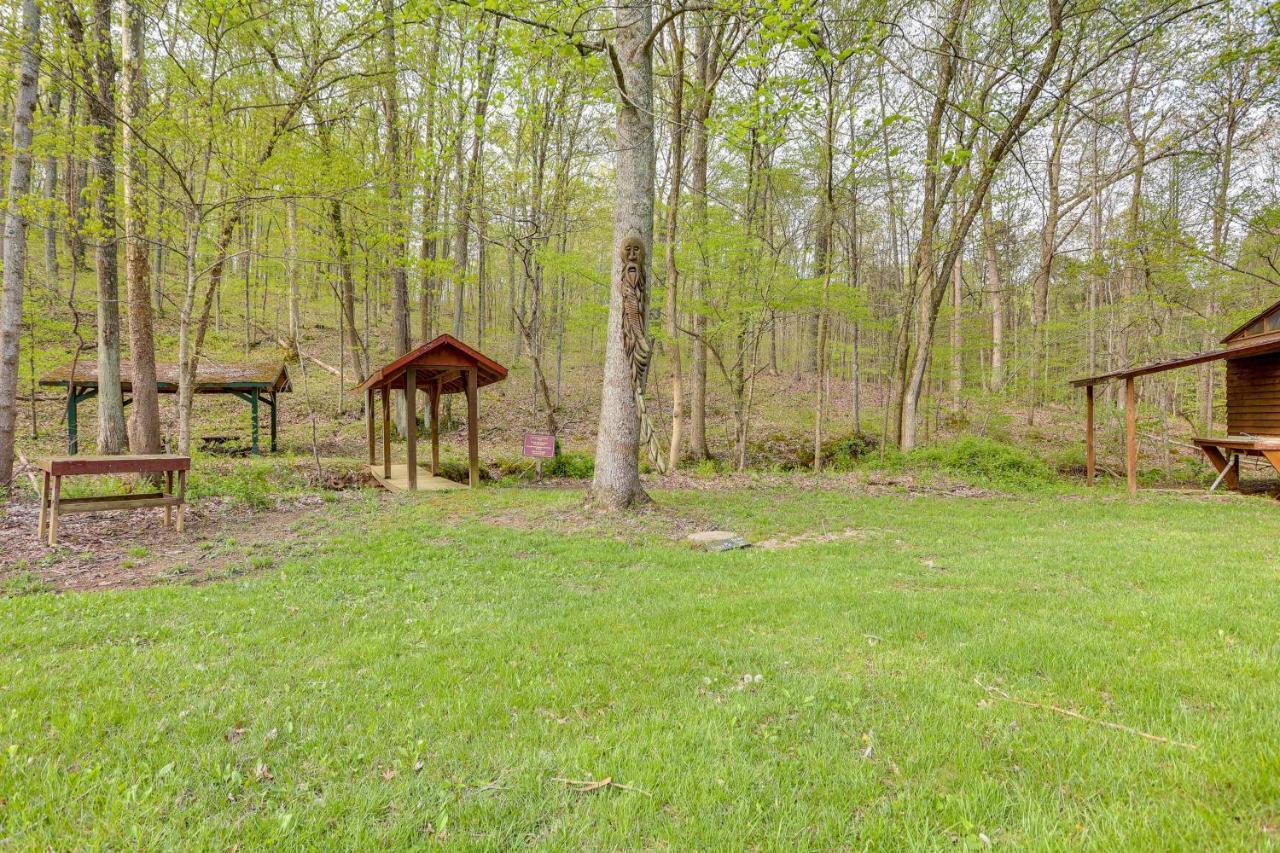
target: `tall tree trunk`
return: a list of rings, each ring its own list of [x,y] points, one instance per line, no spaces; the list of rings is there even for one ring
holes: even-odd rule
[[[93,160],[98,186],[93,202],[98,231],[94,241],[94,260],[98,291],[97,298],[98,427],[97,448],[101,454],[123,453],[127,440],[120,375],[120,332],[117,240],[116,233],[114,144],[116,132],[115,90],[117,69],[111,41],[111,0],[93,0],[93,32],[91,45],[75,12],[69,5],[64,8],[72,38],[84,56],[91,90],[87,100],[88,119],[93,129]]]
[[[57,287],[59,269],[57,248],[58,224],[55,205],[58,191],[58,156],[56,150],[50,149],[45,158],[45,196],[49,206],[46,216],[43,230],[44,242],[44,267],[47,283],[52,287]],[[61,106],[61,88],[53,87],[49,95],[48,118],[56,123]]]
[[[614,212],[613,257],[604,372],[595,466],[591,495],[594,502],[609,509],[623,509],[648,499],[639,479],[638,459],[640,428],[636,388],[633,379],[633,362],[624,344],[624,273],[627,267],[622,250],[633,241],[640,242],[640,324],[646,324],[647,286],[652,249],[655,157],[652,103],[652,64],[647,42],[652,20],[652,0],[621,0],[616,7],[616,53],[609,58],[617,63],[619,99],[616,140],[616,190]]]
[[[679,212],[683,175],[686,128],[684,120],[685,56],[684,30],[682,26],[672,34],[672,63],[670,119],[671,123],[670,184],[667,198],[665,259],[666,267],[666,327],[671,364],[672,424],[667,466],[669,471],[675,471],[681,459],[684,429],[684,386],[681,341],[678,331],[679,289],[680,272],[676,255],[679,226]]]
[[[161,452],[161,441],[151,298],[148,277],[148,246],[146,242],[146,201],[143,195],[146,179],[144,155],[137,139],[137,128],[143,120],[146,98],[144,71],[144,19],[140,0],[125,0],[122,34],[123,75],[121,82],[121,95],[125,120],[122,141],[125,164],[123,187],[126,269],[131,366],[132,410],[129,422],[129,443],[132,453],[149,454]]]
[[[694,236],[697,246],[692,296],[695,303],[691,321],[694,338],[692,343],[690,381],[690,423],[689,440],[691,457],[696,461],[711,457],[706,435],[707,367],[706,320],[702,303],[705,298],[708,274],[707,241],[708,216],[707,210],[708,158],[709,141],[707,124],[711,110],[713,94],[713,34],[708,21],[697,27],[694,92],[694,103],[690,111],[690,186],[692,202],[691,211]]]
[[[950,340],[951,358],[950,389],[952,400],[952,407],[955,412],[960,412],[963,390],[963,297],[961,264],[953,265],[952,280],[952,311]]]
[[[455,306],[453,333],[456,338],[463,338],[465,331],[465,286],[469,263],[469,241],[471,224],[474,217],[484,149],[486,119],[490,92],[497,59],[497,23],[492,28],[490,44],[481,46],[482,59],[474,112],[469,167],[466,174],[464,190],[459,205],[456,253]]]
[[[17,412],[18,362],[26,256],[27,219],[22,205],[30,188],[32,124],[36,100],[39,69],[39,10],[35,0],[22,0],[22,43],[19,62],[13,126],[13,155],[7,194],[7,209],[4,236],[3,292],[0,296],[0,490],[8,491],[12,480]]]
[[[399,357],[410,350],[408,293],[405,251],[407,224],[401,190],[402,170],[398,87],[398,73],[394,0],[382,0],[384,81],[383,108],[387,141],[389,238],[393,356]],[[396,392],[394,396],[396,428],[402,437],[416,425],[416,413],[406,412],[404,392]]]

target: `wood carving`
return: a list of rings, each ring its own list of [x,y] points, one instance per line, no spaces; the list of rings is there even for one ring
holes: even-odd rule
[[[643,242],[636,236],[627,236],[622,242],[620,248],[621,269],[619,283],[623,299],[622,324],[623,350],[629,362],[636,407],[640,425],[640,441],[647,448],[650,461],[659,472],[664,472],[663,458],[645,402],[644,391],[647,375],[652,359],[653,341],[648,332],[648,288],[645,270],[645,251]]]

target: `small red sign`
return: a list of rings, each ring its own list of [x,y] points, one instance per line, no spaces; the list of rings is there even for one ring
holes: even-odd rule
[[[556,438],[554,434],[544,433],[525,433],[523,441],[523,455],[527,457],[540,458],[555,458]]]

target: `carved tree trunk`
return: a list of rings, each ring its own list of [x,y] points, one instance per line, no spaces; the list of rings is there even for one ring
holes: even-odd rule
[[[645,43],[652,24],[652,0],[623,0],[616,6],[616,62],[620,74],[616,142],[616,185],[613,246],[614,252],[606,341],[605,362],[595,468],[591,496],[594,502],[608,509],[623,509],[648,499],[639,479],[638,462],[640,433],[630,360],[623,346],[623,323],[622,251],[625,241],[638,238],[643,249],[642,263],[648,268],[652,253],[655,156],[652,105],[652,62]],[[644,280],[650,279],[646,268]]]

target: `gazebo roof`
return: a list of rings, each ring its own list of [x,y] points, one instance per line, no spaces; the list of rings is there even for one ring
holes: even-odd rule
[[[477,386],[481,387],[501,381],[507,377],[507,368],[448,334],[443,334],[407,353],[374,372],[354,390],[360,392],[375,389],[405,389],[405,372],[410,366],[416,370],[415,384],[420,388],[440,379],[442,393],[464,393],[466,389],[466,371],[473,367],[477,369]]]
[[[195,393],[205,394],[228,393],[243,391],[268,391],[291,392],[291,383],[285,366],[282,362],[219,366],[202,361],[197,370]],[[98,367],[95,359],[85,359],[56,368],[41,378],[39,384],[43,386],[94,388],[98,387]],[[178,365],[173,363],[156,363],[157,389],[159,393],[176,393],[178,388]],[[123,360],[120,364],[121,388],[123,392],[131,392],[132,364]]]

